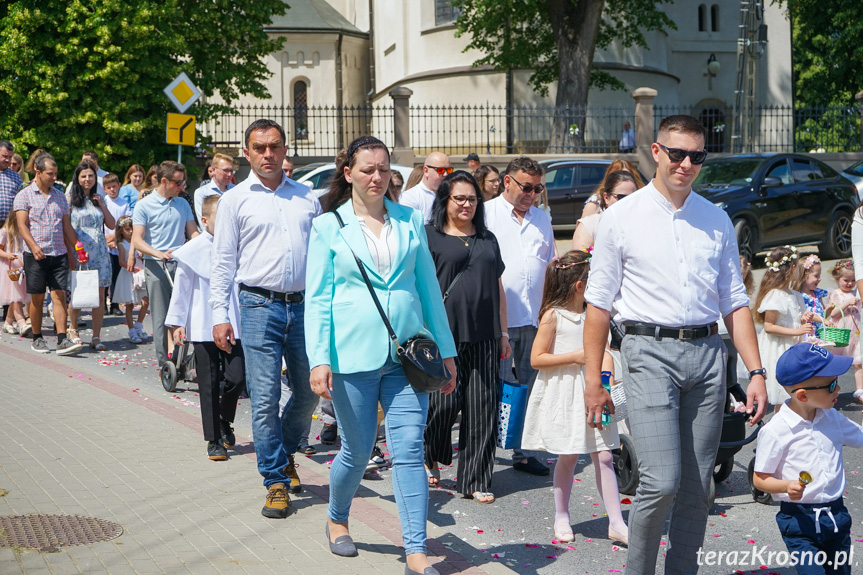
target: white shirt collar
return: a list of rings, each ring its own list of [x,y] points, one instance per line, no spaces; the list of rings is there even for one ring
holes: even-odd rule
[[[787,399],[782,405],[777,415],[793,430],[797,427],[810,426],[816,426],[825,416],[822,409],[817,409],[816,414],[812,422],[810,422],[802,417],[790,408],[790,399]]]

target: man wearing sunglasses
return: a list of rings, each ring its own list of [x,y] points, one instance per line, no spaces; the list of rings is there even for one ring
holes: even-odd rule
[[[505,268],[501,280],[506,297],[507,325],[503,337],[508,337],[512,352],[512,359],[504,362],[501,369],[502,377],[507,378],[514,368],[518,382],[532,389],[537,373],[530,365],[530,353],[536,335],[546,267],[556,254],[551,222],[546,212],[534,205],[534,199],[544,191],[542,166],[530,157],[519,157],[509,162],[503,182],[503,192],[485,205],[487,227],[497,238]],[[513,466],[515,470],[541,476],[548,475],[550,471],[533,453],[516,449],[513,453]]]
[[[704,126],[694,117],[676,114],[661,121],[652,153],[657,164],[656,177],[624,202],[618,202],[605,211],[597,229],[586,297],[588,304],[584,335],[587,425],[600,429],[603,408],[614,409],[608,393],[601,387],[600,370],[608,336],[610,312],[614,306],[617,323],[626,327],[621,350],[630,429],[637,454],[640,483],[629,519],[627,574],[654,574],[657,554],[669,509],[671,513],[665,574],[698,572],[697,553],[702,546],[709,509],[709,489],[722,428],[723,411],[727,393],[725,383],[726,350],[718,333],[718,320],[723,319],[736,348],[750,372],[746,411],[753,414],[752,425],[763,417],[767,401],[764,376],[748,299],[740,274],[739,253],[733,225],[724,211],[690,190],[706,156]]]
[[[432,214],[432,205],[441,182],[449,174],[453,171],[450,160],[447,155],[435,150],[427,155],[423,168],[423,177],[419,184],[403,192],[399,199],[399,203],[413,208],[422,211],[426,225],[431,222]]]

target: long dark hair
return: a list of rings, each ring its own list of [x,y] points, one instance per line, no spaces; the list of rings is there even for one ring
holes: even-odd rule
[[[571,301],[576,289],[576,282],[581,281],[586,282],[588,278],[590,255],[587,251],[573,250],[566,253],[557,260],[550,262],[546,270],[541,307],[539,311],[540,320],[546,311],[554,307],[565,307]]]
[[[93,164],[88,161],[83,161],[76,167],[70,191],[69,203],[76,208],[82,208],[89,199],[91,194],[97,189],[98,183],[96,176],[96,170]],[[79,182],[79,176],[81,172],[88,169],[94,172],[94,184],[92,188],[88,190],[84,190]]]
[[[433,203],[431,223],[438,232],[442,234],[447,221],[447,207],[452,187],[459,182],[469,183],[474,189],[477,197],[476,209],[472,221],[478,237],[484,237],[486,229],[482,193],[476,180],[469,172],[462,170],[457,170],[446,176],[440,183]]]
[[[322,206],[325,212],[333,212],[351,197],[352,187],[345,177],[344,171],[345,167],[353,167],[356,160],[357,152],[361,150],[367,150],[382,149],[386,151],[389,159],[389,150],[383,142],[372,136],[361,136],[353,141],[347,148],[343,156],[340,152],[336,158],[336,169],[328,191],[321,199]]]

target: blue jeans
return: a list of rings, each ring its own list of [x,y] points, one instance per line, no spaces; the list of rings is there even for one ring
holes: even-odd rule
[[[314,411],[318,398],[311,390],[309,382],[309,366],[305,348],[304,331],[304,304],[276,301],[248,291],[240,291],[239,298],[242,329],[242,343],[245,356],[246,382],[252,409],[252,428],[258,468],[265,486],[287,482],[284,469],[288,462],[288,456],[296,452],[300,438]],[[287,367],[287,379],[293,395],[280,417],[279,402],[281,394],[281,373],[283,356]]]
[[[346,522],[349,517],[351,503],[359,485],[370,457],[377,433],[377,405],[379,400],[386,416],[386,436],[392,458],[394,492],[400,518],[406,554],[426,553],[426,529],[428,509],[428,482],[424,467],[424,434],[429,402],[428,394],[416,392],[409,383],[400,364],[389,358],[381,368],[372,371],[348,374],[333,373],[332,396],[342,440],[341,449],[331,465],[330,484],[329,518],[335,522]]]

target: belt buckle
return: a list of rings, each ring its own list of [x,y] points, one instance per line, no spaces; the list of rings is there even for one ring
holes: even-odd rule
[[[678,331],[678,339],[689,339],[684,337],[684,332],[686,331],[688,331],[683,328],[679,328]]]

